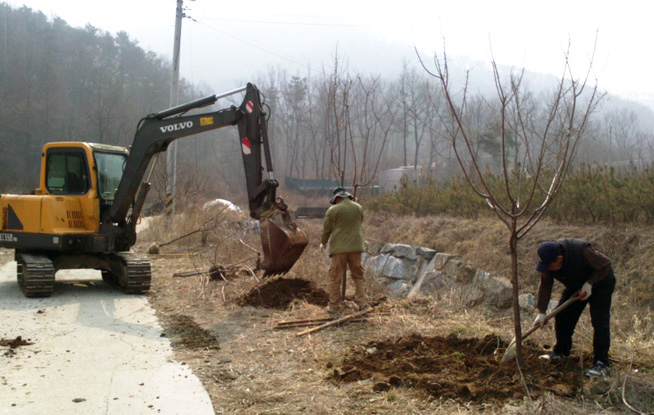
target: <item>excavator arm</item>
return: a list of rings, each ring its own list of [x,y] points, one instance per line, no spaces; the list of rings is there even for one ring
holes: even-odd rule
[[[270,148],[268,140],[266,114],[263,110],[260,91],[252,84],[223,94],[210,96],[147,116],[140,121],[113,203],[101,219],[101,232],[107,234],[116,251],[127,251],[136,241],[135,227],[150,186],[148,180],[142,181],[153,157],[166,150],[169,144],[177,139],[236,124],[238,128],[246,179],[247,192],[251,217],[260,221],[262,242],[264,253],[263,267],[267,274],[286,273],[297,260],[308,242],[304,233],[291,221],[286,206],[281,199],[276,197],[277,182],[274,178]],[[234,106],[213,112],[183,116],[188,111],[214,104],[217,100],[244,91],[245,95],[239,107]],[[268,176],[264,178],[263,160]]]

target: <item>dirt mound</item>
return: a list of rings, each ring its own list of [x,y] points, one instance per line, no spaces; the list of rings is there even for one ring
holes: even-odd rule
[[[328,295],[324,290],[316,288],[313,283],[300,279],[289,279],[279,278],[265,283],[255,288],[248,293],[236,301],[239,305],[279,309],[285,309],[295,300],[305,301],[311,304],[322,306],[326,306],[329,300]]]
[[[177,314],[173,314],[164,318],[165,333],[173,345],[177,345],[193,349],[220,349],[219,344],[216,338],[210,333],[202,328],[189,316]]]
[[[408,337],[380,342],[372,342],[358,348],[344,359],[340,369],[334,369],[330,377],[333,382],[352,382],[371,378],[376,381],[373,388],[376,392],[386,391],[394,387],[412,388],[435,398],[477,403],[502,402],[512,399],[522,399],[525,392],[520,376],[514,363],[500,363],[507,344],[495,335],[488,335],[482,339],[473,338],[467,339],[452,335],[445,337],[423,337],[417,334]],[[579,361],[572,358],[560,363],[553,364],[540,361],[536,351],[524,347],[526,366],[523,371],[527,385],[532,393],[548,390],[558,395],[571,396],[577,393],[582,386],[582,380],[579,369]]]

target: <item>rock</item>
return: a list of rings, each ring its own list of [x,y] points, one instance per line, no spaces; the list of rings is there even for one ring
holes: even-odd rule
[[[443,267],[442,272],[449,276],[456,281],[463,284],[471,283],[476,275],[477,269],[471,264],[465,263],[458,259],[449,259]]]
[[[378,277],[383,277],[383,270],[386,263],[390,257],[387,253],[382,255],[374,256],[369,256],[365,261],[365,266],[368,272],[372,275]],[[362,258],[363,261],[363,255]]]
[[[487,272],[478,269],[473,280],[473,286],[485,293],[484,304],[498,310],[505,309],[511,307],[513,295],[512,286],[510,282],[506,278],[493,276]]]
[[[513,291],[510,281],[505,278],[494,276],[477,268],[474,264],[465,262],[457,255],[437,252],[429,248],[413,247],[403,244],[393,244],[387,243],[379,248],[380,255],[363,255],[362,259],[367,272],[377,277],[387,289],[390,296],[406,296],[410,298],[419,294],[439,296],[438,291],[446,287],[457,292],[460,299],[466,306],[471,307],[482,304],[492,310],[504,310],[511,307]],[[531,294],[521,296],[521,305],[526,312],[533,308],[535,300]]]
[[[460,295],[460,299],[466,307],[473,307],[482,304],[485,298],[485,293],[477,287],[470,285],[459,288]]]
[[[422,275],[416,282],[411,289],[407,297],[412,298],[418,294],[427,295],[431,295],[445,286],[447,281],[447,277],[440,272],[436,271],[426,271]]]
[[[380,254],[381,248],[385,245],[378,241],[364,241],[365,248],[366,250],[369,254],[374,256]]]
[[[436,269],[440,271],[442,270],[446,263],[453,259],[457,259],[461,258],[457,255],[450,254],[444,253],[437,253],[432,260],[434,263],[435,270]]]
[[[417,248],[416,249],[416,254],[423,257],[424,259],[429,260],[433,259],[437,253],[437,251],[429,248],[419,247]]]
[[[392,254],[394,250],[395,244],[391,244],[387,243],[388,244],[384,244],[379,251],[380,254],[387,254],[392,255]]]
[[[404,258],[413,261],[417,260],[416,248],[408,245],[402,244],[395,244],[393,251],[393,257]]]
[[[215,199],[207,202],[203,205],[203,210],[213,210],[222,211],[220,210],[228,211],[241,212],[241,209],[230,201],[223,199]]]
[[[148,248],[148,253],[151,254],[159,254],[160,250],[159,246],[155,243],[152,243]]]
[[[387,279],[387,283],[386,286],[388,293],[391,297],[405,297],[409,294],[411,287],[406,281],[402,280],[395,280]]]
[[[421,290],[423,292],[427,293],[431,293],[444,287],[449,280],[445,275],[439,272],[429,271],[425,275]]]
[[[527,313],[529,313],[533,312],[536,305],[536,300],[534,295],[530,293],[525,293],[527,294],[520,294],[519,297],[519,304],[521,311],[523,311]]]
[[[390,256],[384,265],[382,273],[384,277],[389,278],[395,279],[410,280],[414,280],[415,275],[411,271],[411,267],[404,261],[395,257]]]

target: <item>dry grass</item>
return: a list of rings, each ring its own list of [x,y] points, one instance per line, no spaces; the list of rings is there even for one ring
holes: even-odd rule
[[[649,273],[654,257],[647,252],[654,242],[651,229],[560,226],[549,223],[541,223],[521,243],[520,256],[521,282],[525,290],[534,292],[538,281],[534,271],[536,245],[542,241],[562,237],[583,237],[593,242],[613,259],[619,284],[613,301],[613,381],[600,392],[589,390],[570,400],[547,394],[535,401],[509,402],[505,407],[478,407],[461,402],[433,400],[410,389],[394,389],[381,393],[373,393],[371,380],[338,385],[326,381],[331,368],[339,364],[344,354],[373,340],[396,339],[415,333],[432,336],[456,333],[468,337],[481,337],[492,332],[510,340],[511,320],[505,315],[491,315],[479,309],[466,309],[451,295],[444,293],[437,298],[391,299],[378,306],[374,317],[367,321],[298,338],[290,331],[271,330],[276,321],[326,316],[322,308],[303,302],[295,302],[286,311],[236,306],[232,301],[256,286],[260,281],[247,273],[230,282],[210,281],[207,277],[171,278],[172,272],[207,268],[212,264],[243,264],[254,267],[253,255],[240,241],[256,248],[260,247],[257,236],[237,228],[238,218],[225,218],[209,238],[206,246],[197,235],[163,248],[164,255],[153,257],[154,274],[152,301],[162,318],[178,314],[189,315],[203,328],[217,337],[221,350],[187,351],[177,349],[178,358],[190,365],[208,389],[217,413],[242,414],[396,414],[470,413],[555,414],[630,413],[621,398],[624,375],[629,374],[626,389],[627,402],[644,412],[653,411],[652,360],[654,326],[646,299],[652,291],[642,292],[653,284]],[[367,240],[425,246],[459,255],[492,273],[508,276],[509,263],[507,233],[502,224],[492,219],[462,220],[451,218],[401,218],[367,214],[365,229]],[[299,222],[311,241],[306,251],[287,277],[309,280],[324,289],[328,258],[317,249],[321,221],[306,220]],[[575,353],[587,353],[591,348],[592,331],[586,312],[575,333]],[[165,241],[172,233],[155,221],[147,233],[140,235],[140,249],[145,249],[150,241]],[[532,340],[539,345],[553,344],[552,328],[534,333]],[[196,215],[183,229],[175,228],[175,236],[197,228],[205,217]],[[371,296],[380,297],[382,288],[369,277],[368,288]],[[638,350],[631,366],[633,350]]]

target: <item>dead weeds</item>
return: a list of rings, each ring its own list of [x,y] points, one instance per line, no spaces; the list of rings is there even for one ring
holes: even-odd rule
[[[230,236],[224,233],[202,246],[198,240],[168,247],[168,252],[153,258],[153,288],[150,298],[172,339],[175,326],[194,327],[186,336],[213,337],[216,347],[188,347],[181,341],[174,343],[177,359],[187,363],[206,386],[217,413],[242,414],[274,414],[307,413],[317,414],[474,413],[552,414],[625,413],[629,411],[620,398],[622,376],[629,361],[621,358],[630,347],[644,349],[651,345],[652,323],[648,316],[629,307],[628,287],[619,285],[614,306],[615,379],[605,387],[597,387],[582,376],[591,342],[590,323],[583,318],[575,336],[576,355],[563,366],[544,365],[535,358],[551,341],[551,327],[535,334],[526,356],[528,365],[522,370],[532,401],[527,397],[520,374],[514,365],[500,366],[499,361],[511,333],[511,317],[463,307],[451,294],[414,299],[392,299],[378,305],[370,319],[298,338],[292,330],[273,330],[276,321],[326,317],[322,294],[329,261],[313,242],[288,275],[276,280],[260,280],[248,273],[234,280],[212,280],[206,276],[171,278],[174,272],[208,269],[212,265],[250,264],[252,253],[242,245],[257,246],[258,236],[235,232]],[[508,268],[508,246],[503,245],[503,228],[490,220],[465,221],[449,218],[393,218],[394,225],[368,214],[366,233],[367,239],[425,246],[458,254],[496,274],[505,276]],[[619,279],[643,252],[642,245],[654,242],[641,235],[629,254],[621,255],[620,244],[610,242],[611,236],[629,244],[631,229],[600,233],[583,228],[543,224],[525,240],[519,258],[526,290],[538,284],[532,270],[539,241],[567,236],[598,238],[596,245],[617,250],[612,254]],[[639,393],[650,391],[651,367],[643,356],[637,358],[626,388],[629,401],[645,411],[652,407]],[[303,221],[299,224],[313,241],[318,241],[320,222]],[[368,280],[370,296],[381,297],[380,286]]]

